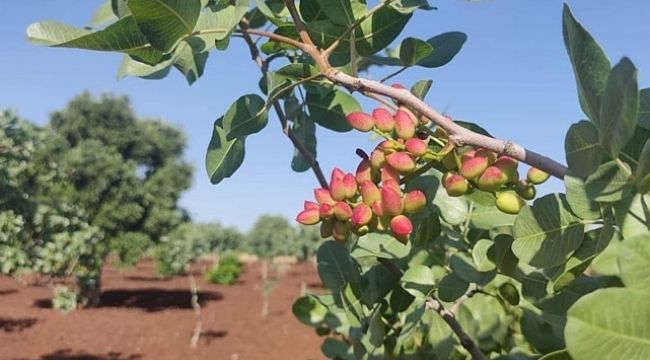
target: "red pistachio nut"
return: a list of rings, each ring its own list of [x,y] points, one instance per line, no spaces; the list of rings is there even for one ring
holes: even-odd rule
[[[307,209],[309,210],[304,210],[299,213],[296,218],[296,221],[304,225],[312,225],[317,224],[320,220],[320,218],[319,211],[315,209]]]
[[[371,181],[364,181],[360,187],[360,191],[362,198],[363,203],[370,206],[377,200],[381,198],[380,192],[377,186]]]
[[[319,208],[319,204],[311,201],[304,201],[304,210],[316,209],[317,211]]]
[[[332,199],[336,201],[340,201],[346,199],[347,195],[346,188],[342,178],[336,178],[331,180],[330,187],[330,191]]]
[[[424,193],[420,190],[413,190],[405,194],[404,199],[404,210],[408,213],[416,213],[420,211],[425,207],[426,203],[426,197]]]
[[[384,216],[396,216],[402,214],[404,210],[404,207],[402,199],[399,193],[390,187],[382,187],[381,192],[381,198],[383,213]]]
[[[416,167],[415,161],[412,156],[405,152],[396,152],[386,156],[386,160],[389,165],[394,169],[403,174],[412,172]]]
[[[372,115],[374,119],[376,128],[381,131],[386,132],[390,132],[394,129],[395,125],[395,121],[393,115],[387,110],[383,108],[377,108],[373,110]]]
[[[460,170],[460,174],[468,180],[476,178],[482,174],[486,170],[488,166],[488,159],[485,157],[481,157],[477,156],[462,162]]]
[[[334,180],[335,179],[343,179],[344,175],[345,177],[345,172],[339,168],[338,167],[334,167],[331,173],[330,181]]]
[[[382,187],[394,189],[393,190],[402,196],[402,190],[399,183],[395,180],[391,179],[386,179],[386,180],[382,182]]]
[[[358,184],[360,184],[364,182],[365,181],[371,181],[372,179],[372,170],[371,161],[368,159],[363,159],[359,164],[356,171],[355,179]]]
[[[497,155],[497,154],[493,152],[486,149],[481,148],[476,151],[474,158],[475,157],[485,157],[488,161],[488,166],[492,165],[496,161]]]
[[[323,204],[335,205],[335,202],[331,195],[329,190],[322,188],[318,188],[314,190],[314,192],[315,198],[318,203],[322,205]]]
[[[541,184],[548,180],[550,176],[549,174],[541,170],[534,167],[531,167],[528,172],[527,175],[527,180],[531,183],[537,185],[537,184]]]
[[[384,152],[380,150],[373,150],[371,154],[370,160],[372,168],[377,169],[381,168],[386,162],[386,157]]]
[[[508,183],[515,183],[519,180],[518,167],[518,162],[516,159],[506,156],[499,156],[493,165],[498,168],[505,174],[508,179]]]
[[[395,130],[398,137],[405,140],[412,138],[415,136],[416,129],[415,124],[410,114],[403,110],[399,109],[394,116],[395,120]]]
[[[476,150],[472,150],[465,152],[462,154],[460,156],[461,163],[462,163],[470,159],[474,158],[476,154]]]
[[[371,208],[374,214],[381,218],[385,216],[382,201],[380,200],[376,200],[371,204]]]
[[[467,180],[462,176],[456,173],[450,173],[452,172],[446,174],[443,178],[443,185],[446,191],[449,196],[456,197],[464,195],[468,192],[469,188],[469,184]]]
[[[508,183],[509,179],[503,172],[501,169],[495,166],[490,166],[483,173],[479,178],[477,185],[480,190],[491,192],[495,191],[504,185]]]
[[[323,219],[327,219],[331,218],[334,214],[334,205],[326,204],[321,204],[319,208],[319,213],[321,218]]]
[[[386,165],[381,168],[380,173],[380,177],[382,182],[384,182],[387,180],[393,180],[399,183],[399,179],[400,177],[399,172],[390,166]]]
[[[347,115],[347,120],[351,127],[359,131],[363,132],[367,132],[371,130],[375,125],[375,121],[373,117],[369,114],[361,112],[353,112]]]
[[[408,240],[408,236],[410,235],[413,230],[413,226],[409,218],[403,215],[399,215],[391,219],[390,224],[390,228],[394,236],[400,241],[404,243]]]
[[[343,179],[343,183],[345,190],[346,198],[349,199],[353,198],[357,193],[357,183],[354,175],[350,173],[347,173]]]
[[[428,147],[426,142],[425,141],[418,138],[412,138],[410,139],[409,139],[405,142],[406,150],[416,157],[420,157],[426,153]]]
[[[349,220],[352,216],[352,208],[347,203],[343,202],[339,201],[341,202],[338,202],[334,205],[333,210],[334,215],[337,219],[341,221],[345,221]]]
[[[368,205],[361,203],[355,207],[352,213],[351,219],[351,223],[354,227],[358,227],[363,226],[369,224],[372,219],[373,214],[372,210]]]

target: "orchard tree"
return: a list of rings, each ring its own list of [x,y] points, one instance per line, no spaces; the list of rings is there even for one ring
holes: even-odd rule
[[[650,90],[639,88],[636,68],[628,57],[612,64],[598,44],[565,6],[562,13],[564,41],[575,75],[580,104],[587,118],[572,125],[565,140],[567,166],[508,140],[496,139],[476,124],[455,121],[430,107],[424,100],[431,83],[425,79],[407,88],[361,77],[371,64],[396,68],[394,75],[410,69],[444,66],[461,49],[466,37],[458,32],[439,34],[427,39],[407,38],[391,49],[414,12],[432,10],[427,1],[383,0],[369,6],[363,0],[257,1],[252,9],[248,0],[112,0],[94,18],[107,25],[99,29],[79,29],[55,22],[39,22],[28,27],[28,38],[36,44],[125,53],[119,74],[159,79],[176,67],[191,83],[202,75],[209,52],[227,50],[230,40],[243,39],[261,72],[261,94],[244,94],[215,122],[206,160],[207,175],[215,184],[233,175],[244,159],[245,139],[264,129],[272,110],[296,149],[291,166],[295,171],[313,170],[320,185],[297,218],[302,224],[320,224],[324,241],[317,254],[319,276],[331,294],[304,296],[293,305],[296,316],[324,337],[323,354],[336,359],[432,358],[573,359],[650,359],[649,227],[650,153]],[[373,151],[359,150],[360,166],[353,174],[335,168],[328,182],[316,161],[316,125],[336,131],[373,131],[384,139]],[[535,185],[551,176],[564,180],[566,192],[536,197]],[[363,112],[357,99],[362,96],[377,100],[379,107],[370,113]]]
[[[0,117],[0,273],[18,275],[24,272],[32,271],[56,277],[74,274],[78,275],[85,272],[84,264],[93,259],[95,250],[99,245],[103,237],[102,232],[95,226],[91,225],[85,209],[67,198],[61,190],[65,188],[68,180],[60,164],[51,155],[51,149],[58,146],[55,138],[44,129],[19,118],[12,112],[2,111]]]

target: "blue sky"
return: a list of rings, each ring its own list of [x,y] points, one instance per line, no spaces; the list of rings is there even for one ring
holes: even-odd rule
[[[248,137],[245,162],[233,177],[216,186],[210,184],[204,169],[205,150],[210,139],[212,122],[241,94],[258,92],[259,73],[240,40],[235,38],[228,53],[211,53],[205,76],[190,87],[177,72],[162,80],[126,79],[118,82],[115,76],[121,55],[77,50],[35,47],[26,43],[24,31],[34,21],[52,19],[78,26],[85,26],[101,0],[24,0],[3,4],[0,18],[0,108],[14,108],[23,117],[39,123],[45,123],[50,112],[63,108],[69,99],[85,89],[97,94],[108,92],[129,95],[139,116],[165,119],[179,125],[189,134],[189,147],[185,156],[196,168],[193,186],[182,198],[182,205],[189,210],[194,219],[203,221],[216,220],[248,230],[260,213],[279,213],[293,218],[317,184],[311,172],[296,174],[289,169],[293,148],[282,135],[277,120],[273,117],[264,132]],[[561,27],[562,0],[487,0],[476,2],[447,0],[430,2],[440,10],[419,13],[400,37],[414,36],[425,39],[446,31],[462,31],[468,34],[468,40],[460,54],[447,66],[437,69],[414,68],[397,77],[396,81],[409,85],[420,79],[432,79],[434,84],[426,102],[456,118],[479,123],[497,137],[512,140],[564,162],[564,135],[570,124],[583,118],[577,100],[574,79],[562,40]],[[568,2],[577,18],[590,30],[614,62],[628,55],[640,70],[640,87],[649,87],[650,49],[646,44],[650,36],[650,2],[646,0],[574,0]],[[373,145],[365,134],[340,134],[319,128],[319,161],[327,173],[336,165],[351,171],[356,167],[355,147],[370,149]],[[541,191],[561,190],[561,183],[551,180]],[[372,78],[381,78],[384,72],[373,70]],[[368,109],[375,105],[364,100]]]

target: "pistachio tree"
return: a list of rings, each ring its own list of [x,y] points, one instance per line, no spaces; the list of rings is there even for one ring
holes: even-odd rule
[[[457,121],[433,108],[423,100],[431,84],[427,79],[405,87],[363,77],[371,65],[390,67],[397,73],[444,66],[460,51],[467,36],[458,32],[400,39],[414,12],[433,10],[426,0],[385,0],[368,3],[362,0],[257,0],[252,4],[247,0],[110,0],[96,13],[94,28],[76,28],[55,22],[38,22],[27,29],[28,38],[35,44],[124,53],[118,75],[160,79],[176,68],[192,83],[202,76],[208,55],[227,50],[231,41],[244,41],[260,71],[260,92],[242,95],[216,120],[206,157],[207,176],[216,184],[232,176],[245,159],[246,139],[265,129],[271,113],[281,123],[283,132],[295,147],[291,169],[314,172],[319,186],[296,219],[303,224],[320,224],[324,240],[317,253],[319,276],[330,294],[308,295],[297,300],[293,309],[297,317],[323,337],[322,352],[331,359],[427,358],[476,359],[645,359],[650,357],[650,293],[648,284],[650,157],[650,90],[638,88],[637,69],[628,57],[612,64],[603,50],[565,5],[562,13],[564,42],[574,71],[583,119],[570,126],[565,142],[567,166],[506,139],[496,139],[477,124]],[[317,162],[315,127],[339,131],[374,131],[383,141],[374,149],[357,151],[361,163],[356,171],[334,170],[328,180]],[[566,191],[537,197],[534,185],[551,175],[564,181]],[[379,109],[364,111],[359,101],[362,96],[375,100]]]

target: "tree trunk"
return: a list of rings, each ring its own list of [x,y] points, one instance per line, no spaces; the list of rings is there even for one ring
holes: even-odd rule
[[[80,308],[92,308],[96,307],[100,304],[101,286],[101,273],[97,274],[88,276],[77,276],[77,283],[79,288],[78,297],[78,303]]]
[[[191,304],[193,308],[195,315],[195,325],[194,329],[193,334],[190,341],[190,348],[196,348],[202,331],[202,325],[201,308],[198,297],[198,287],[194,276],[192,272],[191,265],[188,265],[187,270],[190,284],[191,296]]]
[[[261,276],[262,278],[262,292],[263,302],[261,316],[264,318],[266,318],[269,312],[269,298],[270,292],[268,288],[269,287],[268,278],[268,262],[265,258],[262,262]]]

